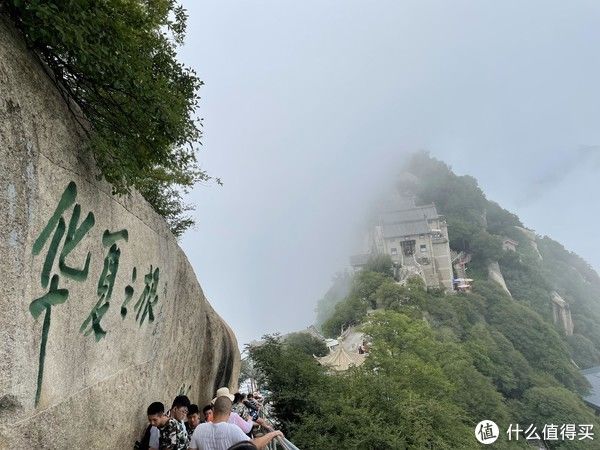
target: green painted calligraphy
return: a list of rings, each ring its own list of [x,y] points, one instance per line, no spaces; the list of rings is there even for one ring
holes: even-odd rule
[[[190,385],[186,386],[185,384],[182,384],[180,387],[177,395],[187,395],[190,393],[192,386]]]
[[[107,230],[104,231],[102,238],[102,243],[104,247],[108,247],[117,242],[117,241],[122,239],[128,242],[128,231],[125,229],[112,233]]]
[[[136,321],[139,321],[140,327],[142,324],[147,316],[149,322],[153,322],[154,320],[153,308],[157,303],[159,299],[157,292],[157,288],[159,280],[159,268],[155,268],[154,272],[151,265],[150,267],[149,273],[144,276],[144,281],[145,287],[134,307],[135,311],[137,312],[136,317]]]
[[[127,312],[127,306],[134,294],[134,288],[130,285],[125,286],[125,298],[121,306],[121,315],[122,319],[125,319]],[[132,273],[131,281],[133,284],[136,280],[137,274],[137,270],[134,266]]]
[[[59,268],[63,274],[77,281],[84,281],[87,277],[89,270],[91,255],[89,251],[87,255],[84,267],[81,269],[77,269],[66,264],[65,260],[68,255],[76,246],[93,226],[95,222],[93,213],[90,212],[79,228],[77,228],[81,209],[80,205],[76,203],[68,227],[64,245],[59,258]]]
[[[67,209],[73,205],[77,192],[75,183],[71,181],[65,190],[54,213],[34,243],[32,251],[33,255],[38,255],[44,247],[52,231],[56,230],[48,252],[46,256],[41,275],[41,281],[43,288],[47,287],[49,280],[49,275],[61,240],[65,230],[65,223],[62,215]]]
[[[61,274],[77,281],[82,281],[87,278],[91,256],[88,252],[83,268],[79,269],[67,265],[66,258],[93,226],[95,222],[94,215],[90,211],[82,223],[78,226],[81,208],[79,204],[75,204],[67,227],[63,214],[74,204],[77,194],[77,188],[75,182],[70,182],[63,193],[55,210],[44,228],[34,242],[32,250],[33,255],[38,255],[42,251],[53,232],[43,266],[40,279],[42,287],[46,289],[50,285],[47,293],[31,302],[29,309],[34,319],[38,319],[40,315],[44,313],[39,357],[37,383],[35,402],[36,406],[39,402],[43,380],[43,376],[47,342],[51,321],[51,307],[67,302],[69,291],[58,287],[60,279],[58,274],[54,274],[50,280],[50,275],[62,240],[66,233],[65,241],[59,255],[59,269]]]
[[[128,233],[126,229],[111,233],[106,229],[103,235],[102,242],[104,247],[110,247],[105,259],[102,273],[98,282],[97,293],[99,299],[88,316],[81,325],[80,331],[87,337],[93,330],[96,343],[106,335],[106,331],[102,328],[101,321],[103,317],[109,308],[116,276],[118,269],[121,251],[115,242],[122,239],[128,242]]]
[[[36,405],[38,404],[43,376],[44,365],[47,341],[51,317],[51,307],[65,302],[68,298],[68,290],[58,288],[59,276],[55,274],[51,279],[49,292],[41,297],[36,299],[30,304],[29,309],[32,316],[36,319],[45,311],[42,333],[42,337],[38,364],[37,388],[35,400]]]

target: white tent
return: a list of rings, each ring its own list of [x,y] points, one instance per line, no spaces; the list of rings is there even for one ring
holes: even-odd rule
[[[344,371],[353,366],[360,366],[364,361],[366,357],[366,354],[348,353],[341,345],[328,355],[316,358],[320,364],[329,367],[334,370],[339,371]]]

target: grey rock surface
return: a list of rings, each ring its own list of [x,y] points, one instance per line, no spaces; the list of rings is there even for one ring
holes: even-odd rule
[[[77,120],[36,57],[27,50],[19,34],[5,18],[0,20],[0,278],[0,449],[79,449],[132,448],[145,426],[145,409],[153,400],[168,403],[182,391],[201,406],[212,398],[216,389],[224,385],[236,389],[240,358],[234,333],[207,302],[190,264],[165,223],[136,191],[127,197],[113,197],[110,184],[98,180],[93,158],[85,149],[85,139]]]
[[[509,290],[507,286],[499,265],[498,261],[493,261],[488,264],[488,273],[489,279],[495,282],[502,287],[503,290],[511,297],[513,297]]]

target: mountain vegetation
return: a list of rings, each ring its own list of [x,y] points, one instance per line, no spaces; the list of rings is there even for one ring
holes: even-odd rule
[[[324,370],[302,346],[286,345],[274,337],[266,337],[266,344],[249,350],[264,387],[271,392],[275,417],[298,447],[326,449],[475,448],[474,426],[483,419],[495,420],[503,434],[495,444],[496,448],[526,448],[525,434],[508,442],[508,425],[535,426],[541,436],[544,425],[591,424],[596,431],[600,422],[580,397],[590,388],[578,369],[599,364],[600,277],[585,261],[548,237],[531,236],[517,217],[486,198],[473,177],[455,175],[447,165],[419,152],[408,162],[406,170],[417,177],[411,188],[419,204],[434,203],[447,220],[452,250],[471,253],[468,275],[474,280],[472,292],[449,294],[427,289],[419,279],[411,279],[403,286],[393,281],[390,259],[378,258],[357,274],[340,273],[317,307],[317,322],[326,336],[335,337],[348,326],[360,327],[372,340],[366,364],[334,375]],[[552,292],[557,292],[570,304],[574,325],[574,334],[569,336],[552,320]],[[487,263],[498,260],[512,297],[487,277]],[[562,439],[545,443],[550,448],[590,448],[590,441]],[[508,237],[519,243],[516,252],[503,250],[502,239]]]
[[[8,16],[22,33],[28,46],[38,56],[88,137],[87,144],[95,159],[102,176],[113,185],[114,194],[125,194],[135,187],[167,222],[176,236],[180,235],[194,223],[187,212],[192,208],[182,202],[182,193],[196,183],[210,178],[196,163],[196,150],[201,134],[201,123],[195,117],[202,82],[191,69],[177,61],[177,47],[183,43],[186,27],[186,12],[175,0],[120,1],[110,0],[95,2],[81,0],[59,1],[55,0],[39,1],[5,0],[0,3],[0,13]]]

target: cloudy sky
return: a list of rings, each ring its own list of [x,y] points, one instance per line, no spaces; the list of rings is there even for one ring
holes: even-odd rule
[[[187,199],[196,205],[197,228],[184,236],[182,244],[212,305],[235,330],[241,345],[268,332],[297,330],[312,323],[315,304],[328,287],[332,276],[345,266],[355,244],[368,202],[388,187],[407,153],[422,148],[449,164],[457,173],[474,175],[489,198],[518,214],[527,226],[555,238],[600,269],[599,239],[596,230],[600,213],[596,196],[600,159],[600,2],[593,1],[378,1],[332,0],[213,1],[183,0],[189,14],[187,39],[179,57],[205,81],[199,115],[204,118],[204,135],[200,161],[209,174],[223,178],[224,187],[209,184],[197,187]]]

